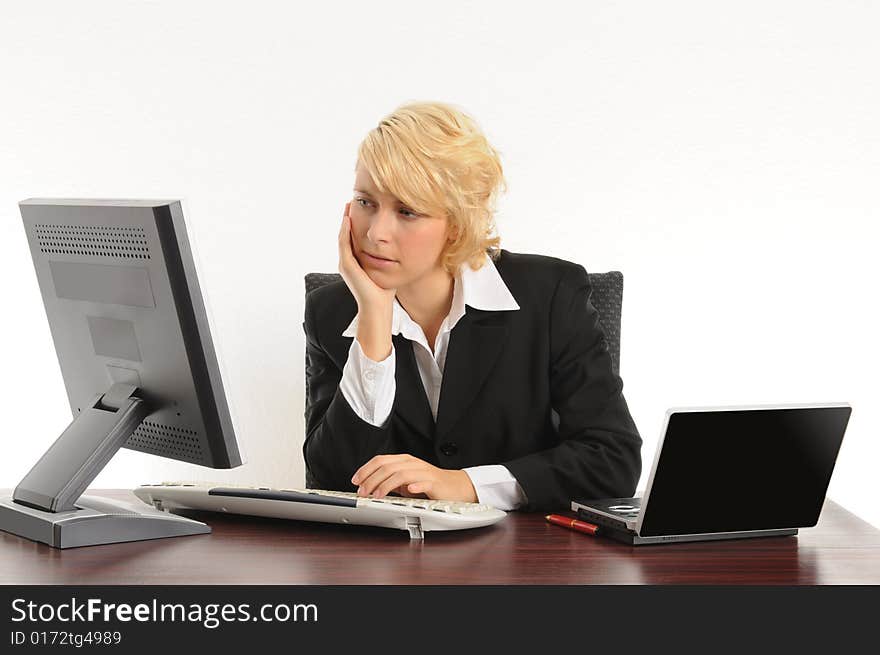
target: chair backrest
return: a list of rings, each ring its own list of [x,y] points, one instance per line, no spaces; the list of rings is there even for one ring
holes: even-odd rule
[[[612,359],[612,366],[615,373],[619,375],[620,339],[623,286],[623,274],[617,270],[603,273],[589,273],[588,275],[592,290],[591,301],[598,312]],[[342,279],[338,273],[310,273],[305,276],[306,294],[315,289]],[[308,379],[306,383],[308,390]]]

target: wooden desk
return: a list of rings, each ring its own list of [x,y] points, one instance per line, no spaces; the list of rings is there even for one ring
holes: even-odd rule
[[[880,531],[828,499],[817,527],[801,530],[798,536],[633,547],[549,525],[540,514],[511,513],[502,523],[483,529],[427,534],[424,543],[411,542],[404,531],[298,522],[198,512],[180,512],[209,524],[214,530],[211,534],[59,550],[0,531],[0,584],[318,584],[770,584],[774,585],[829,584],[880,584]],[[89,490],[89,494],[133,499],[129,490]]]

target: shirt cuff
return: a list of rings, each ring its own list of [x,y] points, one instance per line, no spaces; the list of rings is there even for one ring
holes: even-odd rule
[[[390,416],[396,391],[395,374],[395,350],[392,343],[390,355],[384,360],[377,362],[367,357],[363,352],[357,339],[354,337],[339,385],[342,393],[354,412],[364,421],[376,427],[381,427]]]
[[[469,476],[477,494],[479,502],[484,503],[505,511],[515,510],[527,503],[527,497],[516,479],[504,465],[484,465],[463,469]]]

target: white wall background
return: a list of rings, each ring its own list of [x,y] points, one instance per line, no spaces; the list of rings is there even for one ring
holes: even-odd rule
[[[5,5],[0,20],[0,254],[4,308],[0,331],[0,392],[4,412],[0,487],[13,487],[71,419],[16,202],[27,197],[180,197],[198,253],[239,435],[245,440],[249,462],[238,470],[218,472],[123,450],[93,485],[124,488],[161,479],[202,479],[283,485],[303,484],[303,274],[336,270],[336,236],[344,202],[350,197],[355,148],[367,130],[402,101],[433,98],[458,104],[477,118],[502,154],[509,186],[497,220],[505,248],[578,260],[590,271],[622,270],[626,276],[621,359],[626,397],[644,439],[644,487],[665,411],[670,406],[844,400],[855,408],[828,496],[880,527],[877,481],[880,427],[877,279],[880,160],[880,8],[877,3],[837,1],[510,3],[327,2],[311,3],[114,2],[23,2]]]

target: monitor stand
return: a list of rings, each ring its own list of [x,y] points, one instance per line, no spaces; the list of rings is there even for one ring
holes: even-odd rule
[[[104,394],[98,395],[90,405],[77,416],[19,484],[11,495],[0,496],[0,530],[14,534],[58,548],[64,548],[208,533],[212,530],[204,523],[165,512],[137,501],[129,502],[80,495],[152,410],[136,394],[138,389],[134,385],[115,384]]]

